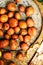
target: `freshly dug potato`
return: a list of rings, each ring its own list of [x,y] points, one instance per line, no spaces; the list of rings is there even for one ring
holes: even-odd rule
[[[0,11],[0,13],[1,15],[6,13],[6,9],[5,8],[1,8]]]
[[[0,30],[0,37],[3,37],[4,34],[2,30]]]
[[[14,18],[11,18],[9,21],[9,26],[13,28],[17,26],[18,24],[18,20]]]
[[[16,58],[19,60],[23,60],[24,56],[22,53],[19,53]]]
[[[19,26],[22,30],[23,29],[27,28],[27,26],[26,22],[22,20],[22,21],[19,22]]]
[[[7,30],[8,35],[13,35],[14,33],[14,29],[10,28]]]
[[[16,64],[12,62],[8,65],[16,65]]]
[[[3,26],[4,31],[5,30],[8,30],[9,28],[9,24],[7,23],[6,22]]]
[[[34,14],[34,8],[31,6],[30,6],[26,8],[26,16],[30,16]]]
[[[32,27],[28,29],[28,33],[31,37],[36,35],[37,33],[37,29],[33,27]]]
[[[0,42],[0,48],[5,48],[9,45],[9,41],[7,40],[3,40],[1,41]]]
[[[22,43],[20,46],[23,51],[26,51],[28,48],[28,44],[26,43]]]
[[[12,2],[11,2],[7,5],[7,9],[10,11],[16,11],[16,4],[15,4]]]
[[[19,2],[22,0],[13,0],[18,3]]]
[[[3,58],[6,60],[11,60],[12,58],[12,53],[10,52],[6,52],[3,54]]]
[[[9,39],[8,40],[10,39],[10,35],[6,34],[5,35],[5,39]]]
[[[27,31],[28,30],[24,29],[20,31],[21,35],[27,35]]]
[[[5,15],[1,15],[0,19],[2,23],[4,23],[8,21],[8,15],[4,14]]]
[[[15,33],[19,33],[20,31],[20,27],[16,27],[14,28],[15,32]]]
[[[19,35],[19,38],[20,42],[23,42],[23,36],[21,35]]]
[[[5,62],[2,60],[0,60],[0,65],[5,65]]]
[[[12,39],[11,41],[10,39],[10,49],[12,50],[16,50],[18,46],[18,42],[17,41]]]
[[[25,7],[22,5],[19,6],[19,11],[21,12],[25,12]]]
[[[3,25],[0,21],[0,29],[2,30]]]
[[[12,39],[18,39],[18,35],[17,34],[13,34],[12,37]]]
[[[14,16],[14,12],[9,12],[8,15],[9,18],[12,18]]]
[[[29,18],[28,18],[26,22],[27,22],[27,26],[30,27],[34,26],[34,22],[33,19]]]
[[[25,36],[24,37],[24,42],[26,43],[30,42],[31,38],[31,36],[27,35]]]
[[[21,18],[21,14],[18,12],[16,13],[15,14],[15,18],[18,20],[22,19]]]

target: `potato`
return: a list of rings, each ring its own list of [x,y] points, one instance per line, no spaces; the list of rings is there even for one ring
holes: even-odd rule
[[[3,58],[6,60],[11,60],[12,58],[12,53],[10,52],[6,52],[3,54]]]
[[[16,11],[16,4],[13,3],[13,2],[9,2],[11,3],[7,4],[7,9],[10,11],[14,11],[12,12]]]

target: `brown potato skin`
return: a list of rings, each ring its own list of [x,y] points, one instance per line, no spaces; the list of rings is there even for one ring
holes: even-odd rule
[[[27,26],[29,27],[33,27],[34,25],[34,23],[33,19],[29,18],[28,18],[26,22],[27,22]]]
[[[19,2],[22,0],[13,0],[18,3]]]
[[[16,58],[19,60],[23,60],[24,56],[22,53],[19,53]]]
[[[4,41],[0,41],[0,48],[5,48],[9,45],[9,41],[7,40],[2,40]]]
[[[14,11],[12,12],[16,11],[16,6],[13,2],[9,2],[11,3],[7,4],[7,9],[10,11]]]
[[[8,64],[11,65],[16,65],[16,64],[12,62],[13,63]]]
[[[4,14],[5,15],[1,15],[1,22],[4,23],[8,21],[8,15]]]
[[[22,5],[19,6],[19,11],[21,12],[25,12],[25,7]]]
[[[11,18],[9,21],[9,26],[13,28],[17,26],[18,24],[18,20],[14,18]]]
[[[0,11],[0,13],[1,15],[6,13],[6,9],[5,8],[1,8]]]
[[[20,46],[23,51],[26,51],[28,48],[28,44],[26,43],[22,43]]]
[[[35,64],[31,61],[29,65],[33,65]]]
[[[27,28],[27,26],[26,22],[22,20],[22,21],[19,22],[19,26],[22,30],[23,29]]]
[[[15,33],[19,33],[20,31],[20,27],[16,27],[14,28],[15,32]]]
[[[34,14],[34,9],[31,5],[30,7],[27,7],[26,10],[26,16],[30,16]]]
[[[14,12],[9,12],[8,15],[9,18],[12,18],[14,16]]]
[[[3,37],[4,34],[2,30],[0,30],[0,37]]]
[[[18,39],[18,35],[17,34],[13,34],[15,35],[12,35],[12,39]]]
[[[28,30],[24,29],[20,31],[21,35],[27,35],[27,31]]]
[[[3,58],[6,60],[11,60],[12,58],[12,53],[10,52],[6,52],[3,54]]]
[[[11,41],[10,39],[10,49],[12,50],[16,50],[18,46],[18,42],[17,41],[12,39]]]
[[[3,26],[4,31],[5,30],[8,30],[9,28],[9,24],[7,23],[6,22]]]
[[[23,40],[23,36],[21,35],[19,35],[19,39],[21,43]]]
[[[3,25],[0,21],[0,29],[2,29]]]
[[[10,28],[7,30],[7,34],[9,35],[13,35],[14,33],[14,29]]]
[[[10,39],[10,35],[6,34],[5,35],[5,39],[9,40]]]
[[[21,14],[18,12],[14,14],[16,15],[14,17],[18,20],[22,19],[21,18]]]
[[[5,64],[3,60],[0,60],[0,65],[5,65]]]
[[[31,38],[31,36],[27,35],[25,36],[24,37],[24,42],[26,43],[30,42]]]
[[[37,29],[34,27],[32,27],[28,29],[28,33],[31,37],[36,35],[37,33]]]

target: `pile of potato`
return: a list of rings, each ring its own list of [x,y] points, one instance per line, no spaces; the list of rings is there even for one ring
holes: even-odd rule
[[[33,19],[31,17],[34,13],[34,8],[31,6],[26,7],[23,5],[22,4],[18,6],[18,12],[17,9],[16,4],[12,2],[9,2],[6,6],[5,8],[0,8],[0,40],[1,38],[0,43],[0,49],[5,48],[9,46],[11,50],[15,50],[20,46],[20,48],[24,51],[26,51],[29,47],[30,46],[26,43],[30,42],[32,37],[36,35],[37,31],[38,30],[34,27],[34,23],[35,24]],[[10,52],[5,52],[3,55],[2,52],[0,52],[0,58],[1,56],[6,60],[11,60],[12,58],[12,53]],[[16,58],[19,60],[23,60],[24,56],[22,53],[18,53],[20,54],[17,54]],[[20,12],[22,13],[26,13],[25,14],[27,18],[26,20],[23,20],[21,15]],[[5,65],[4,61],[2,60],[0,60],[0,65]],[[16,63],[13,62],[9,63],[9,65],[16,65],[14,64]],[[22,0],[14,0],[17,4],[19,2]],[[17,39],[20,41],[20,45],[18,43]]]
[[[28,44],[27,43],[31,41],[31,37],[35,36],[37,32],[37,30],[34,26],[34,22],[32,18],[30,16],[34,14],[34,8],[32,6],[26,7],[23,5],[19,5],[18,8],[19,11],[17,11],[17,8],[15,3],[11,2],[9,2],[6,6],[6,8],[0,8],[0,38],[4,37],[3,38],[5,39],[1,40],[0,41],[0,48],[5,48],[9,45],[11,50],[16,50],[18,47],[19,46],[17,40],[15,39],[19,39],[21,44],[20,43],[20,48],[23,50],[27,50],[28,48]],[[25,20],[22,19],[20,12],[22,13],[26,13],[25,14],[27,17],[27,19]],[[19,0],[16,0],[14,1],[19,2]]]

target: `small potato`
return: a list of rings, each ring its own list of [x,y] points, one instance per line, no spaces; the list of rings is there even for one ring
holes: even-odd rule
[[[24,55],[21,53],[19,53],[16,58],[21,61],[22,60],[24,59]]]
[[[16,65],[16,64],[12,62],[8,65]]]
[[[0,21],[0,29],[2,29],[3,25]]]
[[[14,28],[15,27],[18,25],[18,20],[13,18],[12,17],[9,21],[9,23],[10,27]]]
[[[0,15],[1,13],[1,7],[0,9]]]
[[[16,4],[12,2],[11,2],[7,5],[7,9],[10,11],[16,11]]]
[[[15,35],[12,35],[12,39],[18,39],[18,35],[17,34],[13,34]]]
[[[31,60],[30,65],[34,65],[34,62],[32,61]]]
[[[21,35],[19,35],[19,39],[21,43],[23,40],[23,36]]]
[[[8,21],[8,15],[4,14],[5,15],[1,15],[1,22],[4,23]]]
[[[26,51],[28,48],[28,44],[26,43],[21,43],[21,45],[20,46],[23,51]]]
[[[10,39],[10,35],[6,34],[5,35],[5,39],[9,39],[8,40]]]
[[[2,40],[4,41],[0,41],[0,48],[5,48],[9,45],[9,41],[7,40]]]
[[[21,16],[19,12],[15,13],[15,16],[14,17],[19,20],[21,19]]]
[[[24,42],[26,43],[30,42],[31,38],[29,35],[25,35],[27,36],[24,36]]]
[[[4,34],[2,30],[0,30],[0,36],[1,38]]]
[[[19,2],[22,0],[13,0],[18,3]]]
[[[33,27],[32,27],[28,29],[28,34],[31,36],[35,36],[37,33],[37,29]]]
[[[9,18],[12,18],[14,16],[14,12],[9,12],[8,15]]]
[[[34,14],[34,8],[31,6],[30,6],[26,8],[26,16],[30,16]]]
[[[1,20],[1,14],[0,16],[0,22]]]
[[[0,65],[5,65],[5,62],[2,60],[0,60]]]
[[[3,26],[4,31],[5,30],[8,30],[9,28],[9,24],[7,23],[6,22]]]
[[[34,22],[33,19],[29,18],[27,20],[27,26],[30,27],[34,26]]]
[[[0,59],[2,56],[2,51],[0,51]]]
[[[10,35],[13,35],[14,33],[14,29],[10,28],[9,28],[7,32],[9,36]]]
[[[1,15],[6,13],[6,9],[5,8],[1,8],[0,13]]]
[[[10,49],[12,50],[16,50],[18,46],[18,42],[15,40],[10,40]]]
[[[21,30],[21,35],[26,35],[27,34],[27,30],[26,29],[22,29],[24,30]]]
[[[6,52],[3,54],[3,58],[6,60],[11,60],[12,58],[12,53],[10,52]]]
[[[16,27],[14,28],[15,32],[15,33],[19,33],[20,31],[20,27]]]
[[[25,7],[22,5],[19,6],[19,11],[21,12],[25,12]]]
[[[22,30],[23,29],[27,28],[27,25],[25,21],[21,21],[19,22],[19,26]]]

